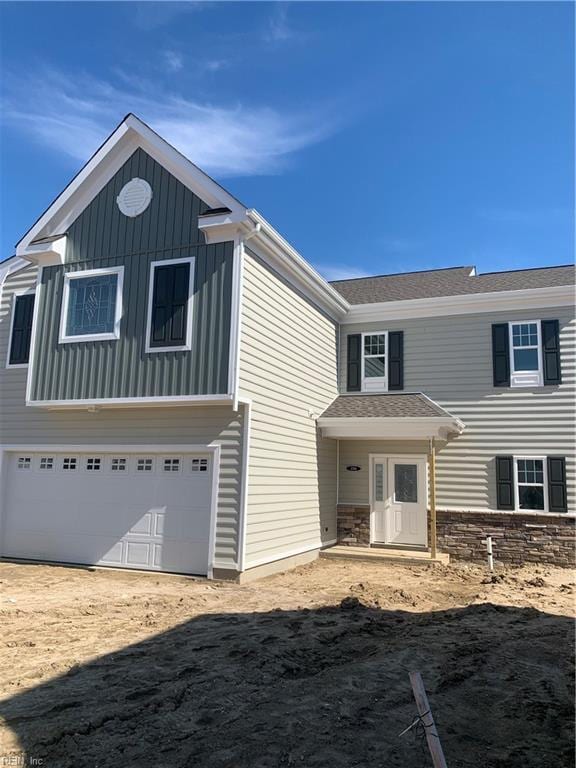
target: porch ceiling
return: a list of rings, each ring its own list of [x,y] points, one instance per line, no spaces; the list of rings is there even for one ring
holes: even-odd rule
[[[425,439],[436,438],[444,440],[457,436],[464,430],[465,426],[461,420],[451,414],[423,393],[384,393],[380,394],[350,394],[338,396],[317,420],[324,437],[347,439]]]

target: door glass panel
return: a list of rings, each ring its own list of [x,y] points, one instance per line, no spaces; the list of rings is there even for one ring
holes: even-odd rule
[[[374,490],[374,495],[375,501],[384,501],[384,467],[382,463],[375,463],[375,470],[374,481],[375,485]]]
[[[417,503],[417,466],[413,464],[395,464],[394,469],[395,495],[395,501],[400,502]]]

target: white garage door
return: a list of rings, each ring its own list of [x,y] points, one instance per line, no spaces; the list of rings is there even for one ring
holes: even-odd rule
[[[2,526],[2,555],[14,557],[199,574],[207,574],[209,554],[212,460],[209,454],[150,454],[46,453],[7,453]]]

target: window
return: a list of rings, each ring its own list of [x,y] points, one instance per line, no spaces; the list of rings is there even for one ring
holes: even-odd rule
[[[59,343],[85,341],[110,340],[119,338],[120,321],[122,313],[122,299],[123,267],[70,272],[65,275]]]
[[[51,457],[41,457],[40,460],[40,469],[43,470],[52,470],[53,468],[53,458]]]
[[[387,332],[381,332],[370,334],[363,334],[362,385],[362,391],[380,391],[387,390],[387,366],[386,362],[387,348]]]
[[[509,324],[510,344],[510,380],[511,386],[539,386],[543,384],[542,377],[541,328],[540,321],[531,321],[529,322],[517,322]]]
[[[13,299],[11,325],[8,358],[8,367],[24,367],[28,364],[30,348],[35,297],[34,293],[25,293],[27,294],[14,295]]]
[[[413,464],[395,464],[394,467],[395,482],[394,499],[396,502],[407,503],[417,503],[417,466]]]
[[[191,350],[192,324],[192,305],[194,270],[194,259],[190,257],[185,259],[159,261],[151,263],[146,346],[146,352]]]
[[[193,458],[191,468],[193,472],[206,472],[208,468],[208,459],[204,458]]]
[[[111,471],[126,471],[127,467],[127,458],[112,458],[111,465]]]
[[[165,472],[175,472],[179,471],[180,467],[180,458],[165,458],[164,461],[163,468]]]
[[[62,466],[63,470],[76,470],[77,466],[77,459],[74,457],[64,457]]]
[[[137,471],[152,471],[153,467],[153,459],[149,458],[141,458],[137,460]]]
[[[96,457],[89,457],[86,462],[86,471],[99,471],[101,468],[101,459]]]
[[[534,510],[547,511],[547,482],[546,461],[544,457],[517,457],[515,461],[516,467],[516,509],[521,510]]]
[[[26,470],[31,468],[31,457],[19,457],[17,463],[18,469],[22,469]]]

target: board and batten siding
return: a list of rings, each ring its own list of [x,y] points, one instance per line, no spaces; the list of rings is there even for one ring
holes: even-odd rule
[[[337,396],[336,326],[332,321],[248,250],[244,254],[240,352],[239,388],[241,396],[252,401],[246,532],[246,568],[315,548],[336,539],[336,441],[322,438],[314,420]]]
[[[217,394],[227,394],[230,345],[230,326],[234,246],[232,242],[206,246],[204,235],[198,228],[198,215],[209,207],[142,150],[137,149],[67,230],[65,264],[43,269],[38,318],[39,335],[35,348],[31,399],[37,401]],[[124,266],[123,307],[119,340],[58,344],[65,272]],[[194,282],[192,351],[145,352],[151,261],[194,257]],[[148,209],[132,219],[120,213],[116,199],[123,186],[134,177],[145,179],[152,187],[152,199]]]
[[[8,348],[12,297],[15,290],[24,289],[34,285],[36,280],[36,267],[30,266],[9,276],[4,283],[0,306],[0,446],[73,445],[82,450],[96,444],[142,445],[144,451],[148,445],[198,445],[219,444],[221,448],[221,463],[219,479],[215,567],[235,570],[238,558],[238,529],[241,487],[244,427],[242,413],[234,413],[230,407],[201,405],[170,407],[155,407],[103,409],[91,414],[86,409],[70,410],[49,410],[25,405],[27,368],[6,368],[5,364]]]
[[[346,392],[346,336],[352,333],[398,330],[404,331],[404,391],[422,391],[466,424],[464,434],[440,446],[437,459],[437,503],[439,508],[455,510],[496,510],[495,455],[560,455],[566,457],[569,512],[576,512],[576,470],[574,453],[575,337],[576,324],[572,307],[536,309],[536,304],[531,311],[502,311],[478,314],[412,319],[390,322],[342,325],[340,331],[340,379],[342,392]],[[497,388],[493,387],[491,328],[493,323],[543,319],[559,319],[562,374],[562,384],[558,386],[515,388]],[[369,503],[369,484],[362,485],[347,472],[340,472],[340,503]],[[358,450],[363,458],[375,447],[367,444]],[[340,441],[340,451],[348,451],[345,441]],[[361,463],[359,458],[350,457],[351,463]]]

